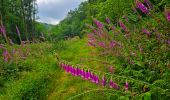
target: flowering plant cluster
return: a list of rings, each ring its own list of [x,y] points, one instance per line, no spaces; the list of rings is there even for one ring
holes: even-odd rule
[[[0,33],[2,33],[2,35],[5,39],[6,40],[6,44],[4,45],[5,44],[0,44],[0,48],[2,51],[2,55],[4,62],[8,63],[12,61],[13,60],[14,60],[13,58],[19,59],[17,58],[24,58],[25,60],[25,56],[27,56],[30,50],[28,49],[30,48],[26,48],[26,50],[25,54],[23,50],[25,45],[24,42],[26,41],[22,41],[19,28],[16,26],[16,31],[21,43],[21,47],[17,49],[13,48],[11,51],[10,47],[11,49],[10,45],[14,45],[13,41],[8,36],[7,38],[6,29],[4,25],[1,25],[0,28]]]
[[[66,74],[67,73],[73,74],[72,75],[77,77],[79,76],[83,78],[84,80],[88,80],[97,85],[101,84],[104,89],[108,84],[110,89],[114,88],[112,89],[120,90],[120,86],[116,83],[114,82],[113,81],[111,76],[110,79],[106,79],[105,75],[101,76],[103,77],[101,79],[100,76],[89,70],[85,70],[78,67],[73,67],[72,65],[66,64],[62,62],[59,64],[61,68],[65,70]],[[127,91],[128,91],[129,87],[129,85],[127,81],[126,81],[124,85],[124,90]],[[106,81],[109,80],[109,82]]]
[[[115,66],[120,66],[115,69],[122,69],[123,71],[124,72],[120,71],[116,72],[117,74],[124,73],[128,75],[136,77],[133,79],[140,79],[147,82],[151,84],[156,84],[157,80],[161,80],[161,78],[156,76],[162,75],[164,73],[166,73],[165,69],[168,69],[170,64],[169,63],[169,52],[170,48],[169,27],[170,18],[170,14],[168,10],[166,10],[166,14],[165,15],[161,12],[157,13],[159,14],[153,12],[154,10],[153,6],[150,2],[149,0],[145,0],[142,2],[138,0],[135,0],[135,11],[134,16],[141,19],[137,21],[135,21],[131,18],[130,14],[125,15],[121,18],[119,18],[116,22],[112,22],[108,17],[104,20],[107,22],[102,22],[96,19],[93,19],[94,25],[87,28],[91,30],[87,32],[88,40],[88,44],[98,50],[99,54],[104,54],[104,56],[99,56],[102,57],[108,61],[108,59],[109,59],[113,60]],[[128,69],[132,70],[127,74],[127,69]],[[165,71],[160,74],[159,71],[161,70]],[[161,21],[165,24],[163,25],[164,24],[159,25]],[[153,70],[156,75],[152,75],[150,74],[153,73]],[[125,86],[128,87],[128,83],[125,83]],[[102,81],[103,85],[105,85],[105,81]],[[105,80],[105,76],[101,79]],[[133,74],[136,73],[136,72],[141,74]],[[125,88],[126,91],[129,88]],[[148,77],[152,77],[153,78],[146,78]],[[145,73],[147,73],[145,78]],[[142,15],[146,15],[147,16],[142,16]],[[168,87],[167,85],[164,87]]]

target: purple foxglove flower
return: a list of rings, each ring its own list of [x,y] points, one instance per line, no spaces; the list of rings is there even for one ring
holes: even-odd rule
[[[102,86],[105,87],[106,85],[106,80],[104,76],[102,78]]]
[[[96,33],[98,32],[94,29],[93,32]]]
[[[124,87],[126,92],[127,90],[128,92],[129,86],[129,85],[127,81],[126,80]]]
[[[99,42],[99,46],[103,48],[107,47],[106,46],[104,42]]]
[[[63,64],[63,68],[65,71],[65,64]]]
[[[146,29],[142,29],[142,32],[146,34],[148,35],[146,36],[150,36],[152,34]]]
[[[86,71],[84,71],[83,76],[84,79],[87,80],[86,77]]]
[[[73,75],[76,76],[77,76],[76,69],[77,68],[73,68]]]
[[[20,32],[18,27],[16,25],[16,30],[19,37],[20,37]]]
[[[119,90],[119,88],[118,84],[114,83],[113,84],[113,88],[117,90]]]
[[[5,26],[1,25],[3,26],[0,26],[0,31],[4,34],[2,35],[6,36],[6,31]]]
[[[118,84],[117,84],[112,81],[112,77],[110,80],[110,88],[115,88],[113,89],[119,90],[119,88]]]
[[[169,22],[170,22],[170,10],[168,13],[167,11],[166,17]]]
[[[82,71],[79,67],[79,76],[83,75],[82,74]]]
[[[110,88],[113,88],[113,82],[111,77],[110,82]]]
[[[89,46],[95,47],[97,46],[93,43],[89,41],[88,42]]]
[[[91,74],[91,81],[94,83],[96,79],[95,75],[93,74]]]
[[[69,65],[67,65],[66,68],[67,68],[66,71],[68,74],[73,68]]]
[[[98,28],[102,29],[104,26],[100,21],[96,20],[94,20],[94,22],[98,27]]]
[[[88,80],[92,79],[91,78],[91,73],[89,69],[88,71]]]
[[[89,72],[85,72],[85,80],[88,80],[89,74]]]
[[[100,32],[97,32],[97,36],[98,36],[102,38],[103,36],[104,35]]]
[[[85,71],[83,69],[82,72],[81,77],[84,78],[85,78]]]
[[[75,68],[71,67],[71,74],[74,75],[74,69]]]
[[[110,47],[113,48],[116,46],[116,40],[115,42],[114,40],[110,42]]]
[[[72,69],[73,69],[70,65],[69,67],[69,73],[72,73]]]
[[[3,52],[3,54],[4,62],[8,62],[9,58],[9,54],[7,49],[6,48]]]
[[[93,39],[94,38],[93,34],[88,34],[88,38]]]
[[[79,76],[79,68],[76,68],[75,76]]]
[[[170,45],[170,40],[167,41],[168,45]]]
[[[106,21],[109,25],[111,22],[109,18],[106,18]]]
[[[143,13],[147,14],[149,11],[146,6],[142,3],[138,1],[137,4],[137,8],[139,8]]]
[[[128,30],[122,21],[120,21],[118,22],[121,28],[126,32],[128,32]]]
[[[99,84],[99,77],[97,75],[96,78],[95,83],[98,84]]]
[[[93,75],[90,71],[89,73],[89,79],[92,80],[93,79]]]
[[[73,66],[72,68],[72,72],[71,73],[74,77],[75,75],[75,70]]]

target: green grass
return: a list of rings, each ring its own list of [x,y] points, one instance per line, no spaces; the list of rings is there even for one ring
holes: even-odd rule
[[[25,100],[37,99],[42,100],[46,99],[53,100],[64,100],[79,94],[92,90],[101,88],[101,86],[97,86],[94,84],[79,77],[75,77],[69,74],[65,73],[62,69],[58,67],[57,62],[58,64],[57,56],[58,57],[63,60],[65,60],[74,64],[80,64],[85,65],[88,67],[93,66],[91,67],[98,65],[97,61],[93,60],[95,61],[90,62],[89,59],[95,59],[95,56],[90,54],[89,52],[95,52],[95,49],[90,47],[86,44],[86,39],[72,39],[70,40],[65,41],[61,41],[58,43],[50,43],[30,44],[26,45],[25,48],[29,48],[31,53],[27,56],[26,60],[19,60],[18,59],[17,64],[10,64],[9,66],[13,67],[16,71],[15,74],[12,74],[8,75],[8,77],[6,81],[4,81],[2,76],[1,80],[3,85],[2,86],[3,91],[0,92],[0,99],[16,100],[27,99]],[[80,95],[74,99],[83,99],[85,100],[91,98],[96,98],[94,94],[102,94],[100,92],[94,93],[96,92],[92,93],[88,93],[84,95]],[[103,98],[103,95],[97,97]],[[15,48],[19,48],[18,46],[14,46]],[[91,95],[91,97],[88,96]]]
[[[116,75],[124,76],[117,80],[122,89],[119,91],[115,91],[114,89],[102,88],[101,84],[97,85],[89,81],[85,80],[80,77],[76,77],[71,75],[67,73],[62,69],[58,66],[58,61],[63,60],[68,62],[74,65],[78,64],[82,67],[86,69],[91,69],[97,74],[101,77],[102,73],[98,73],[101,72],[108,72],[108,68],[111,64],[114,67],[113,60],[98,56],[96,49],[87,45],[87,38],[80,39],[78,38],[74,38],[69,40],[64,41],[60,41],[57,43],[50,43],[28,44],[22,49],[26,50],[29,48],[30,52],[26,59],[18,59],[17,62],[8,65],[8,64],[5,65],[7,72],[3,75],[0,76],[0,100],[32,100],[65,100],[69,99],[76,100],[116,100],[114,99],[124,100],[135,99],[140,99],[144,97],[147,98],[147,95],[150,95],[150,91],[145,93],[142,90],[142,84],[137,80],[143,81],[142,78],[146,76],[142,72],[134,70],[128,68],[124,68],[120,66],[115,66],[116,70]],[[132,75],[133,81],[129,79],[129,84],[135,86],[129,89],[131,90],[135,90],[131,93],[121,92],[124,91],[122,87],[127,76],[125,75]],[[163,88],[165,85],[159,85],[163,80],[157,80],[154,84]],[[151,92],[155,92],[152,95],[153,98],[156,97],[155,91],[160,94],[161,91],[155,88]],[[136,94],[137,88],[141,88],[141,92],[138,96],[134,96],[131,94]],[[19,48],[19,46],[14,46],[15,48]],[[108,64],[104,61],[111,62]],[[95,70],[99,71],[100,72],[95,72]],[[169,76],[168,74],[164,76]],[[108,75],[108,80],[110,77]]]

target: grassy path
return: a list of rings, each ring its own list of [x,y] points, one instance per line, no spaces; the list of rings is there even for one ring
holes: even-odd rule
[[[3,88],[4,92],[0,93],[0,100],[33,100],[31,99],[38,100],[65,100],[70,98],[76,95],[81,94],[85,92],[92,91],[98,89],[102,89],[101,86],[97,86],[91,82],[85,80],[80,77],[75,77],[69,74],[64,72],[57,64],[57,56],[64,60],[68,61],[74,64],[80,64],[84,65],[88,67],[92,66],[95,70],[96,67],[93,67],[98,65],[100,64],[96,61],[90,61],[87,59],[95,59],[95,58],[94,54],[88,52],[93,52],[96,50],[88,47],[85,39],[73,39],[71,40],[70,40],[58,43],[50,44],[52,43],[48,43],[32,44],[27,46],[31,49],[30,55],[29,55],[26,60],[22,60],[15,66],[18,71],[18,67],[23,70],[21,70],[16,72],[16,78],[11,79],[7,82],[5,84]],[[92,100],[99,98],[96,100],[103,100],[107,98],[107,93],[105,93],[101,91],[95,91],[95,92],[84,94],[86,95],[81,95],[75,98],[75,100],[88,100],[86,99]],[[96,98],[96,94],[98,94],[98,95]]]

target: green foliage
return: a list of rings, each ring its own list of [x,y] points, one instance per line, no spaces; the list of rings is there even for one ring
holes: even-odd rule
[[[43,31],[43,32],[45,31],[39,28],[41,27],[37,27],[36,24],[37,22],[34,21],[37,19],[35,19],[37,12],[36,4],[36,0],[13,0],[15,1],[7,0],[0,0],[0,26],[5,26],[6,32],[6,34],[8,38],[13,40],[13,42],[18,43],[20,42],[17,35],[16,27],[17,25],[19,29],[21,34],[21,39],[24,41],[29,40],[33,40],[33,38],[37,38],[35,37],[41,33],[41,32],[38,31]],[[2,41],[1,37],[0,40],[1,41]]]
[[[54,100],[59,99],[63,100],[67,99],[84,100],[92,99],[103,100],[110,100],[114,99],[119,100],[129,100],[133,99],[142,100],[160,99],[166,100],[170,98],[170,82],[169,78],[170,74],[169,63],[169,59],[170,55],[169,50],[169,46],[166,41],[169,39],[169,24],[166,20],[161,8],[165,4],[169,5],[167,0],[163,0],[159,1],[155,0],[150,0],[154,4],[154,8],[149,15],[145,16],[135,13],[131,10],[134,6],[133,0],[108,0],[88,0],[80,5],[79,8],[69,12],[66,18],[54,27],[50,25],[46,25],[41,23],[36,23],[38,38],[40,32],[51,32],[54,34],[45,34],[53,42],[48,43],[27,44],[23,46],[14,45],[12,46],[7,45],[7,50],[11,53],[12,49],[16,49],[17,51],[16,55],[8,62],[3,62],[3,57],[0,55],[0,99],[10,99],[8,100],[17,99],[45,99]],[[107,83],[106,87],[102,88],[100,85],[96,85],[79,77],[74,77],[69,74],[64,73],[57,64],[60,60],[66,61],[73,66],[77,66],[86,70],[93,70],[93,72],[101,78],[103,74],[106,75]],[[98,48],[90,47],[87,42],[89,40],[81,34],[85,32],[94,33],[91,29],[95,29],[100,32],[104,32],[107,36],[97,41],[106,41],[107,44],[113,39],[120,44],[118,48]],[[18,27],[21,27],[21,32],[25,31],[24,25],[28,25],[19,19],[21,16],[17,17],[11,14],[11,12],[7,14],[10,18],[15,19],[14,23],[19,23]],[[112,76],[113,81],[119,84],[121,89],[119,90],[109,89],[109,80]],[[93,22],[94,18],[99,19],[104,26],[103,30],[96,27]],[[116,22],[121,20],[129,30],[129,33],[125,33]],[[15,31],[14,28],[10,30],[10,28],[15,26],[15,24],[10,24],[10,22],[6,21],[7,32],[11,33]],[[142,32],[142,28],[147,28],[152,34],[148,36]],[[94,25],[89,29],[84,30],[84,24],[87,23]],[[128,91],[125,91],[124,86],[125,80],[129,82],[129,87]],[[117,24],[115,28],[114,35],[109,28],[115,24]],[[105,19],[106,17],[111,19],[111,25],[106,24]],[[129,18],[128,22],[123,18],[124,14]],[[108,70],[112,65],[114,72],[112,73]],[[157,39],[157,34],[160,34],[161,40]],[[4,43],[3,37],[0,36],[1,43]],[[14,4],[20,5],[18,0],[16,0]],[[68,40],[56,41],[64,38]],[[6,8],[2,11],[10,10]],[[140,46],[144,49],[140,51]],[[0,50],[1,55],[4,50]],[[82,36],[82,39],[78,38]],[[24,37],[22,33],[22,38]],[[18,38],[14,36],[13,38]]]

